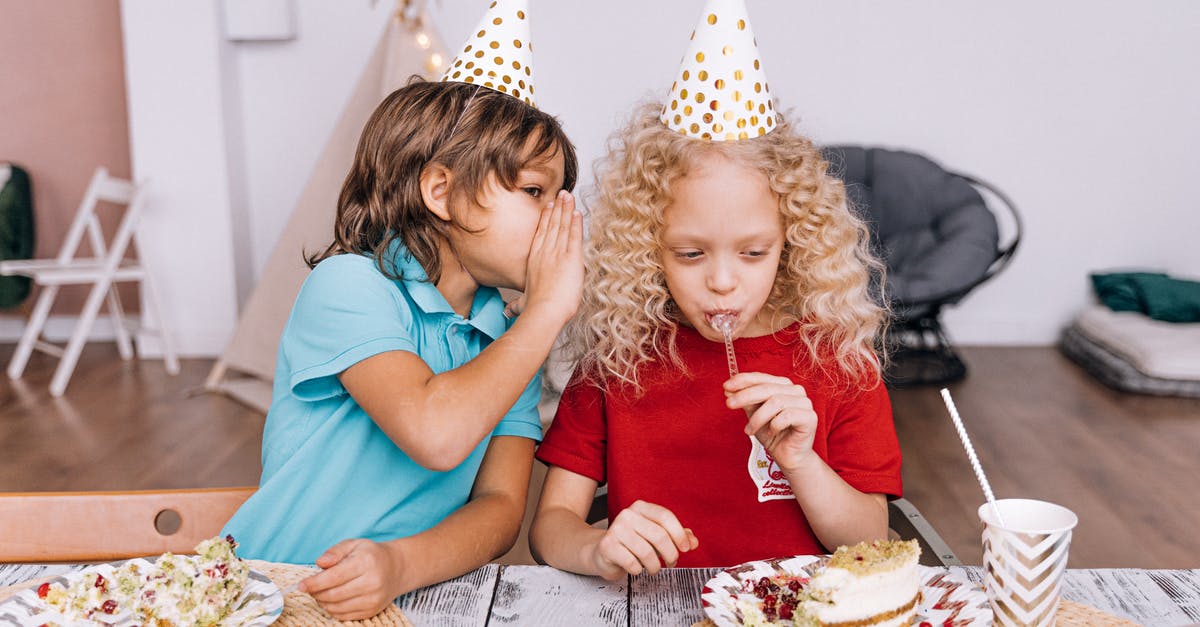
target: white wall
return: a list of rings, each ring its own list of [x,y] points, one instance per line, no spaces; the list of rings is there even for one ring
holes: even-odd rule
[[[249,219],[252,268],[255,276],[261,273],[337,119],[394,8],[393,2],[381,0],[373,8],[367,0],[329,2],[322,0],[302,0],[294,4],[298,36],[290,41],[239,42],[234,46],[242,117],[250,214]]]
[[[220,36],[220,17],[214,4],[199,0],[165,3],[149,0],[126,0],[122,4],[132,172],[136,179],[150,182],[146,207],[139,231],[139,253],[156,281],[161,305],[181,355],[205,355],[220,351],[236,321],[238,276],[234,210],[239,198],[238,173],[231,171],[230,137],[237,131],[230,126],[227,98],[226,44]]]
[[[123,0],[122,8],[134,177],[151,180],[153,193],[140,233],[144,244],[140,249],[160,283],[164,310],[183,355],[212,356],[222,352],[236,323],[237,314],[272,248],[351,89],[393,6],[387,2],[330,3],[311,0],[293,3],[299,25],[296,39],[275,42],[234,41],[226,40],[221,3],[204,0],[181,0],[167,4],[152,0]],[[111,337],[102,327],[93,336]]]
[[[1200,52],[1200,2],[1165,0],[1151,3],[1075,0],[1047,3],[1022,0],[995,5],[917,0],[901,3],[747,0],[773,92],[801,127],[821,143],[856,142],[915,148],[950,166],[988,179],[1009,193],[1023,210],[1028,231],[1012,267],[945,316],[956,341],[969,344],[1042,344],[1052,342],[1062,324],[1088,302],[1087,271],[1118,266],[1154,267],[1200,279],[1200,213],[1192,179],[1200,173],[1200,82],[1195,79]],[[224,88],[236,90],[240,133],[227,133],[244,160],[245,222],[250,230],[239,262],[255,276],[271,250],[364,63],[394,5],[389,2],[296,0],[297,38],[291,41],[229,44],[234,76],[222,76]],[[585,173],[602,151],[607,136],[636,100],[665,94],[701,5],[697,0],[534,0],[532,10],[540,107],[561,117],[578,146]],[[430,6],[441,37],[454,51],[488,4],[482,0],[436,0]],[[229,223],[237,223],[238,180],[232,175]],[[161,10],[182,13],[199,0],[179,1]],[[206,237],[223,237],[217,228],[199,231]],[[208,132],[198,129],[177,129],[182,134]]]
[[[908,2],[746,0],[773,92],[802,128],[821,143],[865,143],[917,149],[950,167],[990,180],[1014,198],[1026,220],[1026,235],[1012,267],[947,313],[946,321],[953,339],[966,344],[1043,344],[1055,341],[1058,330],[1090,299],[1087,272],[1117,266],[1153,267],[1200,280],[1200,203],[1195,192],[1200,160],[1200,3],[1184,0],[1151,2],[1073,0],[990,3],[919,0]],[[535,1],[532,10],[540,107],[562,117],[585,165],[600,155],[614,122],[640,97],[664,97],[702,4],[695,0]],[[447,43],[459,42],[476,21],[475,1],[443,0],[438,22]]]

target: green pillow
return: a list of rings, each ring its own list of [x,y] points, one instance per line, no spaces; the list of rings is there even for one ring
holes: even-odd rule
[[[1157,320],[1180,323],[1200,322],[1200,282],[1173,278],[1164,273],[1142,272],[1092,274],[1091,278],[1094,290],[1102,303],[1113,311],[1137,311]]]
[[[1134,311],[1145,312],[1144,305],[1137,282],[1140,277],[1167,277],[1162,273],[1126,272],[1125,273],[1091,274],[1091,279],[1095,293],[1102,303],[1113,311]]]
[[[1200,282],[1191,281],[1162,276],[1152,276],[1139,277],[1137,281],[1145,307],[1145,313],[1153,319],[1169,322],[1184,323],[1200,322]]]

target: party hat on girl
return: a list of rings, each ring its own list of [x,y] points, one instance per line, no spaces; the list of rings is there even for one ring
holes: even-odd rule
[[[772,131],[777,122],[771,96],[744,0],[708,0],[698,22],[661,116],[662,122],[672,129],[688,136],[711,141],[733,141],[761,136]]]
[[[480,22],[443,75],[442,81],[455,81],[481,85],[515,97],[535,108],[532,61],[532,49],[528,11],[528,0],[494,0],[490,5]]]

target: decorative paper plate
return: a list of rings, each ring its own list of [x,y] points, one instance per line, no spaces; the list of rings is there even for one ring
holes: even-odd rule
[[[942,568],[917,566],[921,580],[921,599],[912,625],[919,625],[923,621],[939,626],[945,625],[957,627],[983,627],[992,625],[992,615],[984,591],[975,584]],[[828,557],[810,556],[792,557],[750,562],[720,571],[705,584],[701,597],[706,616],[719,626],[743,626],[742,610],[738,606],[739,595],[744,600],[755,599],[752,592],[745,592],[744,583],[762,578],[790,575],[812,576],[816,570],[827,562]]]
[[[284,601],[282,592],[268,577],[252,569],[245,588],[235,603],[235,612],[245,610],[253,618],[237,624],[247,627],[264,627],[274,622],[282,613]],[[63,625],[71,623],[56,612],[45,609],[45,605],[37,596],[37,586],[31,586],[0,603],[0,627],[34,627],[51,622]],[[71,581],[88,573],[97,572],[111,579],[116,568],[128,562],[140,563],[146,568],[152,568],[152,560],[140,558],[132,560],[96,565],[47,580],[67,587]],[[141,624],[127,613],[105,617],[113,620],[104,624],[116,627],[127,627]],[[260,607],[251,609],[256,602]]]

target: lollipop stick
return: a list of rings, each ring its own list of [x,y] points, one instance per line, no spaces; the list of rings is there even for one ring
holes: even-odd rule
[[[726,351],[727,361],[730,377],[737,375],[739,371],[732,339],[733,328],[736,323],[736,316],[729,314],[722,313],[714,316],[710,322],[711,326],[716,330],[722,334]]]

